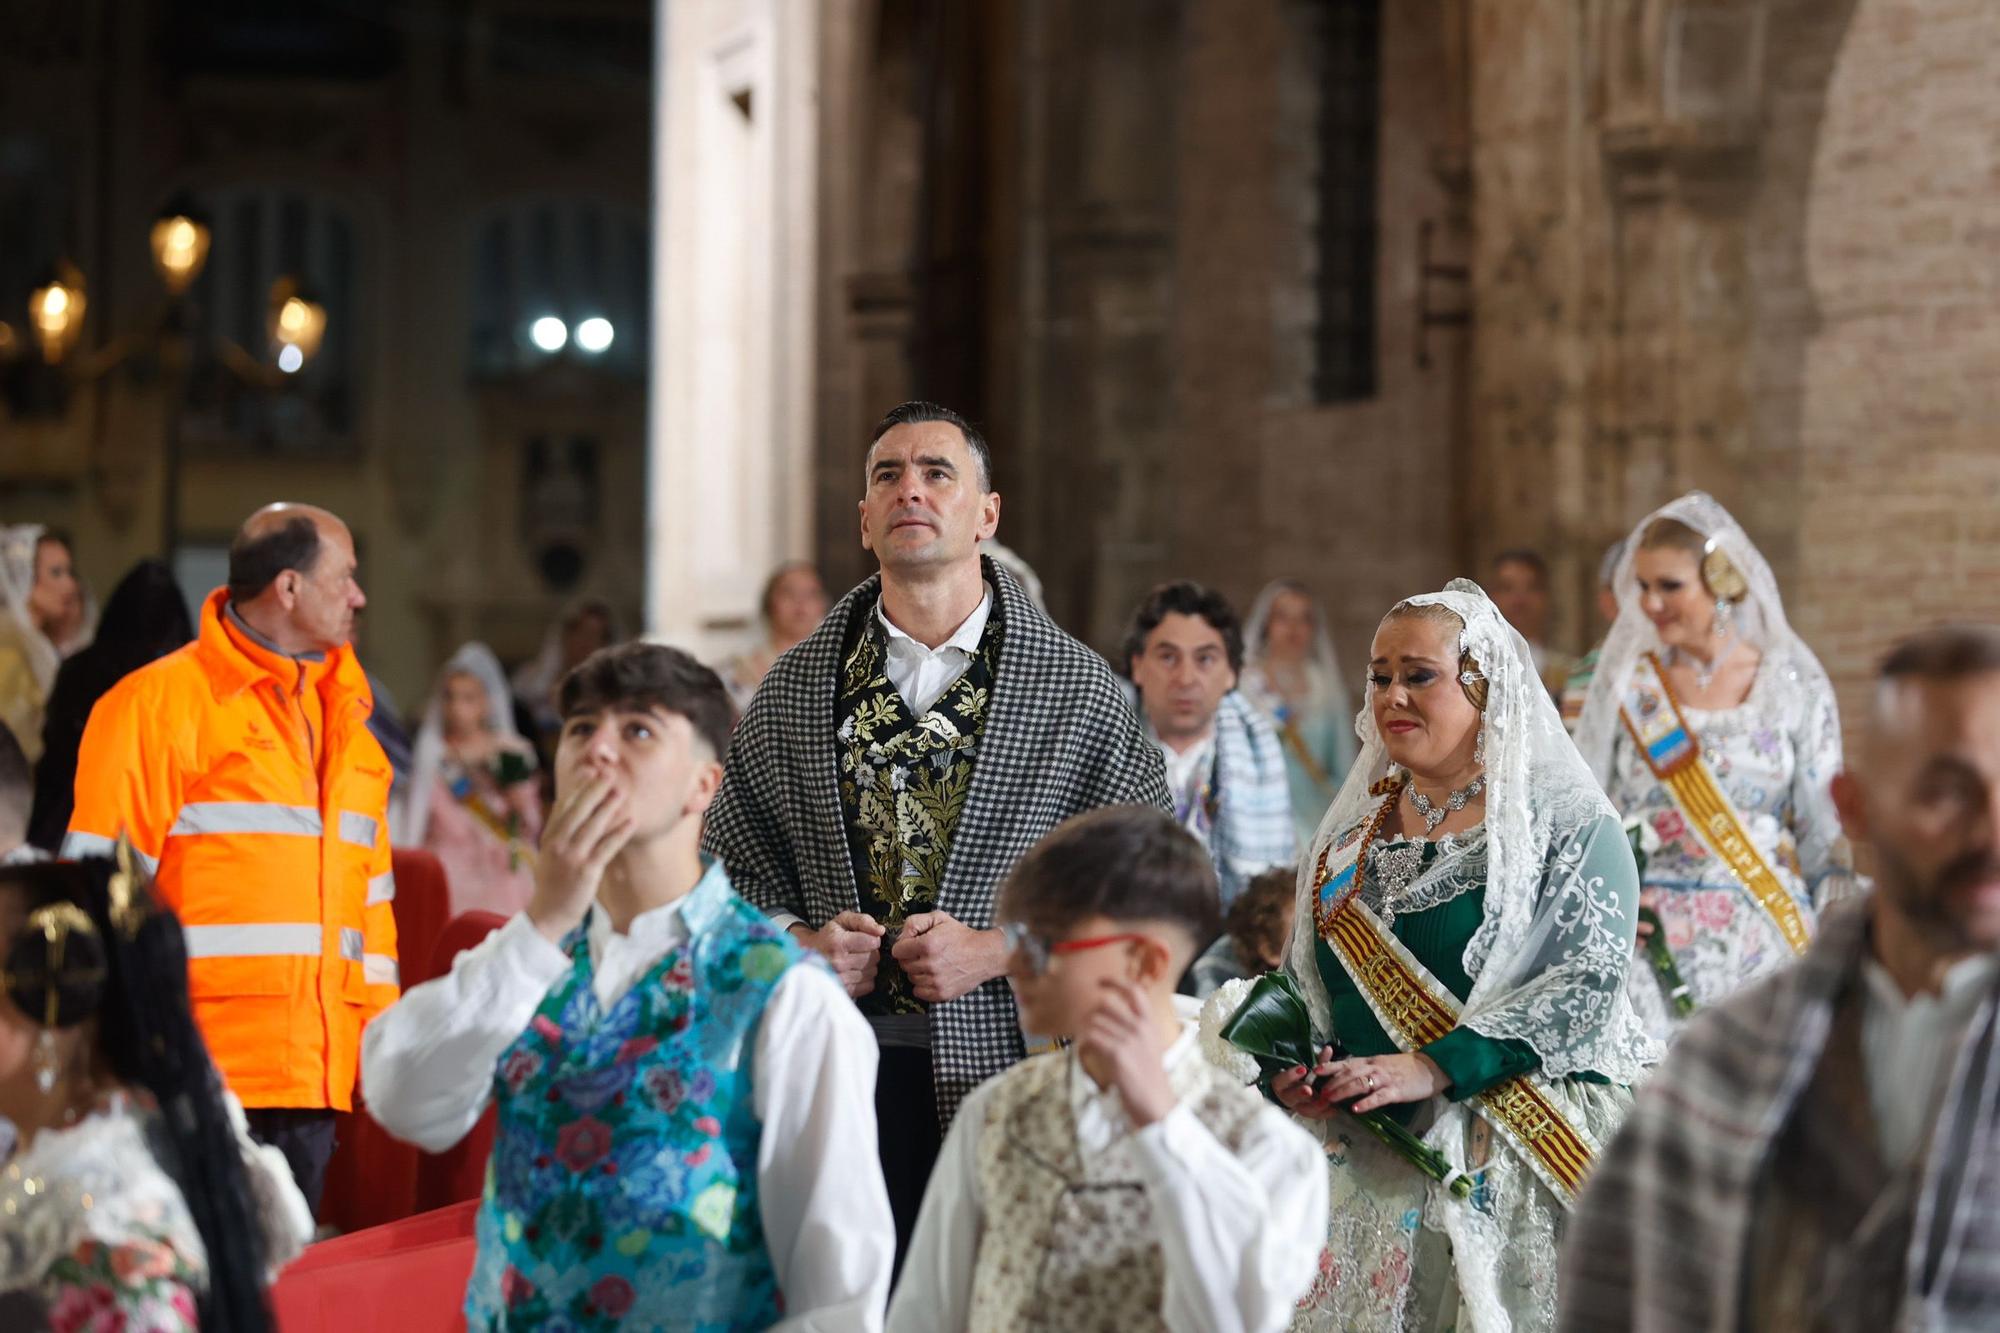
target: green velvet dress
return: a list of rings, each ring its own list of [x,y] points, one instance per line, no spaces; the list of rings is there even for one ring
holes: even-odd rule
[[[1371,847],[1361,881],[1361,900],[1389,925],[1396,938],[1462,1003],[1473,985],[1464,967],[1465,952],[1484,915],[1486,861],[1484,831],[1476,828],[1436,840],[1388,838]],[[1527,1042],[1488,1038],[1465,1028],[1458,1028],[1422,1048],[1452,1082],[1444,1095],[1455,1102],[1470,1098],[1514,1076],[1535,1071],[1541,1062]],[[1315,949],[1319,974],[1330,1000],[1339,1058],[1395,1055],[1399,1050],[1323,937]],[[1635,871],[1621,831],[1614,826],[1595,837],[1581,873],[1601,877],[1629,900],[1636,899]],[[1429,882],[1424,881],[1441,856],[1460,851],[1457,863]],[[1582,1071],[1571,1076],[1589,1082],[1606,1082],[1600,1075]],[[1407,1116],[1416,1107],[1391,1108]]]

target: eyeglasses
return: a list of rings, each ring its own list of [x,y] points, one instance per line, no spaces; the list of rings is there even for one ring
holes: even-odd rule
[[[1046,974],[1053,958],[1057,956],[1084,952],[1115,944],[1136,941],[1152,943],[1151,937],[1135,932],[1130,932],[1072,940],[1054,941],[1032,932],[1026,924],[1019,922],[1005,922],[1000,926],[1011,957],[1018,952],[1031,975],[1039,977]]]

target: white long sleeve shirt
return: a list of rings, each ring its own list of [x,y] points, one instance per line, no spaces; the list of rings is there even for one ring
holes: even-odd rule
[[[1311,1283],[1327,1233],[1328,1185],[1326,1165],[1317,1142],[1275,1107],[1266,1106],[1252,1123],[1239,1153],[1224,1147],[1184,1103],[1135,1135],[1165,1259],[1164,1323],[1173,1333],[1273,1333],[1286,1327],[1298,1298]],[[928,1333],[967,1327],[984,1216],[978,1170],[980,1138],[998,1078],[984,1083],[967,1098],[950,1128],[930,1182],[886,1324],[890,1333]],[[1115,1088],[1101,1088],[1082,1071],[1069,1081],[1079,1152],[1085,1158],[1102,1154],[1135,1132]],[[1191,1025],[1165,1054],[1169,1071],[1185,1059],[1202,1059]]]
[[[871,1333],[879,1328],[894,1256],[894,1227],[876,1157],[877,1134],[873,1100],[878,1056],[875,1038],[837,981],[820,967],[797,966],[775,984],[757,1032],[752,1097],[762,1128],[756,1168],[765,1238],[789,1315],[773,1328],[795,1333]],[[490,1098],[497,1060],[526,1027],[547,993],[572,967],[571,959],[520,913],[474,948],[457,956],[450,973],[409,990],[363,1032],[362,1071],[368,1110],[389,1131],[430,1151],[446,1150],[473,1129]],[[613,932],[603,910],[592,911],[587,932],[597,998],[606,1012],[688,933],[677,901],[638,915],[623,935]]]

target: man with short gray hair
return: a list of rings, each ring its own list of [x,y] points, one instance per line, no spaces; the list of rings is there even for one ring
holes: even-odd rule
[[[155,891],[185,925],[194,1013],[222,1077],[247,1109],[252,1133],[282,1150],[315,1212],[334,1143],[334,1112],[352,1109],[362,1026],[398,996],[398,979],[387,805],[392,770],[369,728],[373,696],[350,645],[355,613],[364,605],[351,533],[339,517],[310,506],[277,503],[250,516],[230,548],[228,585],[206,598],[196,641],[126,676],[94,707],[82,738],[66,857],[108,853],[123,834],[153,874]]]

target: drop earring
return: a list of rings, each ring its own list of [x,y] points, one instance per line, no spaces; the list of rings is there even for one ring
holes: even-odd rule
[[[44,1027],[38,1035],[32,1052],[31,1059],[36,1085],[42,1094],[47,1095],[53,1091],[60,1071],[60,1059],[56,1049],[54,1031]]]
[[[1484,749],[1485,733],[1483,723],[1476,732],[1475,747],[1473,758],[1475,763],[1484,764]]]

